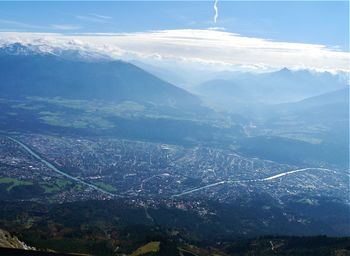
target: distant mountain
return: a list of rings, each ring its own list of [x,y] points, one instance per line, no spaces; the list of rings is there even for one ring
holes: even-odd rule
[[[45,53],[36,47],[32,46],[26,46],[22,44],[18,43],[12,43],[14,44],[5,45],[0,48],[0,56],[2,57],[8,55],[40,55]]]
[[[301,115],[307,115],[305,114],[312,115],[318,114],[329,115],[328,118],[334,118],[334,114],[338,113],[338,115],[342,115],[343,118],[349,118],[349,87],[346,88],[312,97],[296,102],[278,105],[278,108],[274,108],[279,112],[290,111],[295,113],[299,113]]]
[[[349,88],[343,89],[313,97],[297,102],[267,106],[261,108],[257,111],[255,121],[256,126],[249,131],[251,137],[243,141],[241,150],[250,155],[281,162],[310,164],[331,163],[347,170],[349,166]]]
[[[268,112],[271,114],[284,117],[293,115],[293,116],[298,118],[299,121],[323,123],[328,122],[328,124],[332,124],[339,125],[339,121],[344,121],[347,123],[349,119],[349,88],[350,87],[308,98],[297,102],[291,103],[281,104],[268,108]]]
[[[318,133],[322,133],[316,130],[321,130],[323,134],[323,141],[326,141],[343,145],[348,147],[349,127],[349,87],[347,88],[309,98],[295,103],[283,104],[271,108],[269,112],[272,113],[275,119],[270,123],[277,123],[284,124],[283,120],[290,117],[290,120],[294,119],[296,123],[300,124],[299,127],[295,127],[294,130],[303,129],[306,131],[306,125],[311,128],[308,130]]]
[[[349,104],[349,87],[346,88],[327,93],[305,99],[301,101],[290,104],[286,104],[286,106],[291,105],[297,105],[305,107],[313,107],[328,106],[332,104],[341,104],[345,105]],[[349,110],[348,108],[345,109]]]
[[[178,70],[170,69],[171,68],[166,68],[162,66],[154,65],[135,60],[129,62],[144,70],[156,76],[181,88],[187,89],[186,88],[187,82],[185,78],[179,74],[178,75]],[[183,72],[182,75],[184,75]]]
[[[275,104],[293,102],[336,90],[348,87],[346,80],[340,75],[336,75],[326,72],[321,73],[304,70],[294,71],[285,68],[276,72],[264,73],[260,74],[242,73],[233,74],[230,79],[220,80],[220,79],[208,81],[196,87],[196,92],[201,95],[207,100],[227,108],[232,109],[258,104]]]
[[[33,55],[51,55],[58,56],[61,58],[73,60],[95,61],[110,60],[114,60],[110,56],[101,52],[97,52],[96,50],[88,49],[84,48],[83,46],[79,47],[79,45],[73,44],[75,45],[61,46],[55,46],[48,44],[33,44],[11,43],[0,43],[0,56],[13,55],[28,55],[26,56]]]
[[[134,65],[121,61],[102,60],[96,61],[91,59],[87,61],[80,58],[66,58],[67,53],[58,54],[18,44],[14,44],[0,48],[0,89],[3,97],[17,98],[29,96],[58,97],[72,99],[103,100],[117,102],[126,101],[130,101],[169,106],[176,108],[197,107],[200,105],[200,100],[195,96],[169,83],[162,80]]]

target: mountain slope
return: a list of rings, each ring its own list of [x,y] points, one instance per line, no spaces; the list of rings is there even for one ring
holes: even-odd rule
[[[292,116],[299,121],[302,121],[306,123],[310,123],[317,124],[321,126],[327,127],[335,125],[337,126],[333,127],[336,131],[340,123],[345,123],[348,127],[349,113],[349,88],[343,89],[309,98],[296,102],[276,105],[268,107],[266,111],[266,116],[271,116],[275,118],[285,118],[289,116]]]
[[[281,104],[263,107],[256,115],[257,117],[253,127],[246,132],[253,136],[244,141],[242,150],[252,155],[283,162],[302,162],[310,164],[318,164],[326,162],[336,164],[347,170],[349,161],[349,88],[345,88],[337,91],[324,94],[293,103]]]
[[[28,250],[29,249],[35,249],[33,248],[28,246],[23,242],[19,240],[16,236],[13,236],[8,232],[4,230],[0,229],[0,248],[12,248]]]
[[[66,132],[72,134],[95,134],[156,141],[170,141],[178,143],[192,143],[197,140],[206,141],[215,134],[223,131],[216,126],[228,130],[225,135],[232,136],[231,128],[240,133],[235,124],[230,127],[225,126],[227,121],[210,109],[202,106],[198,97],[184,90],[164,81],[136,66],[126,62],[92,58],[88,59],[72,58],[72,54],[68,58],[51,51],[43,51],[19,44],[0,48],[0,87],[1,95],[0,108],[2,112],[0,119],[0,127],[7,131]],[[78,55],[86,56],[85,52]]]
[[[102,100],[117,102],[125,101],[146,102],[158,105],[164,105],[178,108],[199,106],[200,102],[197,97],[173,85],[162,80],[131,64],[120,61],[89,61],[77,60],[75,61],[48,53],[37,53],[23,47],[18,46],[0,50],[0,78],[1,82],[0,87],[3,96],[14,98],[29,96],[56,97],[75,99]]]
[[[348,103],[349,105],[349,87],[346,87],[346,88],[327,93],[312,97],[303,100],[298,102],[287,104],[284,105],[287,106],[298,106],[298,108],[314,107],[318,107],[335,104],[339,105],[343,105],[345,107]]]
[[[326,72],[322,73],[311,72],[306,70],[296,71],[292,71],[285,68],[279,71],[268,73],[256,74],[242,73],[234,74],[230,77],[208,81],[198,86],[196,90],[199,94],[204,96],[208,100],[230,109],[253,104],[275,104],[299,101],[308,98],[340,89],[346,88],[347,84],[341,75],[334,75]]]

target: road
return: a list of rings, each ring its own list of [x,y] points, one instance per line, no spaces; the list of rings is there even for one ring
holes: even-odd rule
[[[86,182],[70,175],[62,171],[57,168],[52,164],[41,157],[33,151],[27,146],[21,142],[9,136],[6,136],[6,137],[20,146],[30,154],[38,160],[42,162],[44,164],[49,168],[55,172],[63,176],[80,184],[84,185],[100,192],[108,195],[113,197],[117,196],[120,197],[120,195],[117,195],[103,189],[92,184]]]
[[[295,173],[302,172],[310,170],[318,170],[322,171],[333,172],[335,173],[335,171],[329,169],[323,168],[313,168],[309,167],[311,168],[306,168],[298,169],[282,173],[269,177],[262,179],[258,179],[258,181],[267,181],[275,179],[288,175]]]
[[[315,170],[331,172],[336,173],[334,170],[323,168],[309,167],[311,168],[305,168],[293,170],[285,172],[275,175],[264,178],[258,179],[238,180],[229,180],[221,181],[214,183],[201,187],[193,189],[177,194],[176,194],[171,197],[178,197],[189,194],[194,193],[198,191],[204,190],[208,188],[224,184],[240,183],[255,182],[260,182],[269,181],[280,178],[284,176],[289,175],[300,172],[303,172],[311,170]]]
[[[199,256],[199,255],[187,250],[182,248],[178,248],[179,252],[179,254],[183,256],[184,255],[183,252],[188,253],[186,254],[190,254],[194,256]]]
[[[172,195],[172,197],[178,197],[193,193],[213,187],[220,185],[227,184],[239,183],[256,182],[265,182],[280,178],[284,176],[291,175],[296,173],[303,172],[311,170],[316,170],[337,173],[333,170],[323,168],[311,167],[309,168],[305,168],[297,169],[285,172],[275,175],[264,178],[257,179],[239,180],[226,180],[217,182],[197,188],[185,191],[178,194]],[[62,171],[57,168],[52,164],[44,159],[34,152],[27,146],[21,142],[9,136],[6,136],[7,138],[16,143],[37,159],[43,163],[49,168],[55,172],[66,177],[67,178],[72,180],[76,182],[89,187],[107,195],[115,197],[115,196],[122,197],[122,196],[114,194],[99,187],[95,185],[86,182],[70,175]],[[146,179],[141,183],[141,189],[142,191],[144,182],[148,181],[153,178],[157,176],[161,176],[166,174],[162,174],[160,175],[156,175]]]

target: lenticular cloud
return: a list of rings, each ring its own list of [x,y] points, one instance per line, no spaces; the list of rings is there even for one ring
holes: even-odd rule
[[[349,66],[350,54],[324,45],[289,42],[279,42],[261,38],[247,37],[224,31],[206,29],[208,30],[178,29],[180,30],[164,30],[133,33],[89,34],[76,34],[36,33],[0,32],[0,44],[17,42],[39,46],[48,51],[55,49],[71,49],[94,52],[102,55],[120,59],[144,59],[151,58],[159,60],[180,61],[184,63],[211,64],[225,66],[246,66],[278,68],[286,67],[291,69],[299,68],[333,72],[342,71],[349,72]]]

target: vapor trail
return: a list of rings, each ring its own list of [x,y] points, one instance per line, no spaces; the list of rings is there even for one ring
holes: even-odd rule
[[[218,22],[217,21],[218,15],[218,7],[217,6],[218,0],[215,0],[214,5],[215,14],[214,17],[214,23]]]

